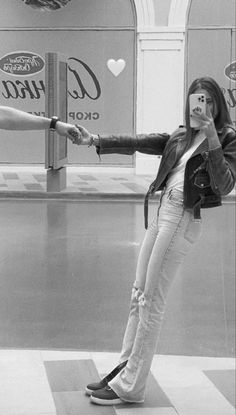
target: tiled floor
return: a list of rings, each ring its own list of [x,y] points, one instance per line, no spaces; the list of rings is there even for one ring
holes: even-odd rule
[[[140,405],[126,404],[114,407],[106,408],[91,404],[89,399],[84,393],[84,386],[89,382],[102,376],[117,364],[118,354],[114,353],[106,353],[28,350],[0,350],[0,414],[5,415],[96,415],[187,415],[234,415],[235,394],[235,359],[174,356],[155,356],[149,378],[145,402]]]
[[[145,194],[150,184],[154,177],[150,175],[135,175],[127,169],[113,169],[109,168],[105,169],[73,168],[67,167],[67,179],[66,188],[62,190],[62,193],[94,194],[99,193],[120,194]],[[46,192],[46,179],[47,181],[46,170],[42,167],[22,167],[0,166],[0,193],[13,192],[35,192],[39,193]]]
[[[105,374],[117,364],[118,353],[28,350],[11,350],[1,349],[0,354],[0,415],[192,415],[235,415],[235,362],[234,358],[155,355],[148,383],[146,399],[143,405],[124,405],[111,408],[106,408],[93,405],[83,392],[85,384]],[[102,171],[79,169],[67,169],[67,187],[60,193],[67,198],[71,195],[106,194],[139,195],[143,197],[153,177],[149,176],[137,176],[124,170],[116,171],[108,170]],[[0,195],[4,197],[21,195],[25,197],[41,196],[46,194],[46,172],[43,168],[39,169],[4,167],[0,169]],[[11,231],[15,236],[17,222],[20,229],[23,220],[22,211],[18,209],[19,217],[14,214],[14,225],[10,219],[8,225],[10,232],[9,237],[19,252],[18,239],[12,240]],[[58,230],[58,222],[54,223],[55,207],[46,209],[49,237],[55,234],[54,226]],[[2,263],[11,270],[10,252],[3,251],[6,261]],[[62,228],[68,218],[63,204],[63,214],[58,215]],[[51,283],[55,284],[63,280],[59,273]],[[66,254],[71,251],[64,248],[64,240],[60,237],[58,241],[63,242],[61,247]],[[16,286],[19,291],[22,286],[23,274]],[[24,206],[23,212],[27,216],[33,212]],[[82,204],[81,209],[84,216],[86,207]],[[42,233],[44,229],[38,217],[39,225]],[[37,242],[37,256],[39,253],[39,238]],[[137,215],[132,207],[130,215]],[[95,225],[93,221],[90,228],[94,230]],[[35,345],[22,347],[45,347]],[[73,204],[73,213],[78,208]],[[75,239],[75,235],[70,229],[71,236]],[[179,336],[183,336],[183,331],[178,331]],[[99,209],[101,221],[103,211]],[[6,286],[8,279],[2,281]],[[52,290],[57,286],[52,284]],[[12,293],[13,299],[15,294],[13,289]],[[59,271],[64,272],[63,266]],[[34,228],[38,222],[34,221]],[[51,256],[53,261],[53,251]]]

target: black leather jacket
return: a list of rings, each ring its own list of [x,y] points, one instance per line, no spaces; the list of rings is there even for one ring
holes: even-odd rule
[[[221,205],[221,196],[229,193],[233,190],[236,179],[236,132],[232,126],[227,126],[218,133],[221,145],[222,146],[212,150],[208,150],[208,142],[206,138],[195,151],[187,162],[185,170],[184,185],[184,207],[193,211],[195,218],[200,218],[200,208],[208,208]],[[147,229],[148,205],[148,200],[151,195],[164,188],[169,174],[176,163],[184,153],[185,145],[185,128],[181,127],[171,135],[167,134],[139,134],[135,136],[121,135],[106,135],[100,136],[100,142],[96,152],[100,155],[105,154],[116,153],[130,155],[137,151],[148,154],[163,155],[156,178],[150,186],[145,198],[145,226]]]

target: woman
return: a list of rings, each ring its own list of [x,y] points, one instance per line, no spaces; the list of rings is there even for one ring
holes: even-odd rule
[[[91,397],[92,402],[103,405],[112,405],[127,402],[144,402],[146,382],[159,337],[168,292],[175,276],[184,259],[200,236],[202,227],[200,212],[200,208],[208,208],[221,205],[221,196],[230,193],[235,185],[236,171],[236,133],[232,125],[226,103],[220,87],[212,78],[203,77],[194,81],[189,88],[186,105],[186,127],[180,127],[172,135],[164,134],[142,134],[135,137],[123,136],[104,136],[92,135],[82,127],[78,126],[82,135],[81,144],[96,145],[98,154],[118,153],[132,154],[136,151],[152,154],[163,155],[157,176],[151,185],[145,199],[145,223],[147,228],[147,209],[149,196],[158,190],[162,190],[159,206],[154,218],[147,230],[139,255],[135,282],[132,293],[130,311],[120,358],[120,365],[98,383],[88,385],[86,391]],[[206,114],[195,111],[194,120],[198,123],[198,127],[190,128],[189,96],[194,93],[204,94],[207,102]]]
[[[12,107],[4,106],[0,106],[0,129],[11,130],[45,130],[50,129],[57,132],[59,135],[66,136],[74,143],[79,143],[80,135],[79,131],[74,125],[60,121],[58,117],[54,116],[50,118],[38,116],[16,109]]]

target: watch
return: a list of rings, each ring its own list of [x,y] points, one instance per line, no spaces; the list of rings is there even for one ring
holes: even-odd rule
[[[56,127],[56,123],[60,120],[57,116],[55,116],[51,117],[50,127],[49,125],[49,127],[51,131],[55,131]]]

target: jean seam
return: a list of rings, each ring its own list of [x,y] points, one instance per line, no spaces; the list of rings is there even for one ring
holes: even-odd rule
[[[176,236],[183,221],[184,216],[185,212],[184,208],[182,214],[182,215],[172,236],[169,244],[167,248],[166,249],[165,254],[164,252],[162,263],[160,268],[160,272],[162,272],[165,264],[166,264],[167,259],[167,255],[172,247],[175,240]]]
[[[164,188],[163,190],[160,197],[159,205],[157,211],[157,219],[159,217],[159,213],[161,206],[163,197],[164,197],[165,192]]]
[[[168,247],[165,252],[160,269],[161,274],[163,271],[164,266],[166,262],[166,257],[168,253],[171,246],[173,246],[173,242],[180,227],[183,220],[185,211],[183,210],[181,218],[180,218],[174,233],[173,234]],[[143,336],[143,340],[141,346],[140,344],[139,356],[141,360],[141,356],[143,348],[144,348],[145,342],[147,339],[147,334],[150,329],[149,325],[147,324],[145,328],[144,326],[144,330],[145,336]],[[149,323],[151,306],[153,301],[155,297],[155,289],[154,289],[151,296],[150,297],[150,302],[149,306],[147,322]],[[137,372],[138,367],[137,365],[135,369]]]

